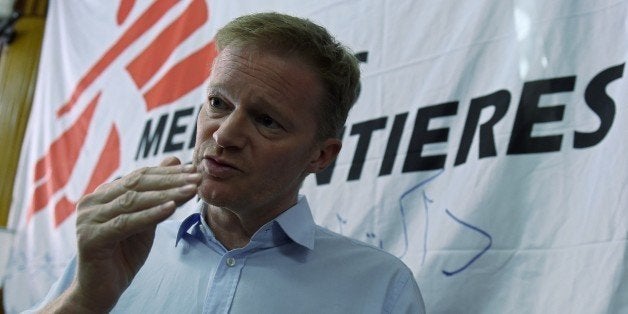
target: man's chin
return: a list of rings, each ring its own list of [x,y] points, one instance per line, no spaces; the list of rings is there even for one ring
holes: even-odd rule
[[[229,194],[225,191],[221,191],[217,189],[205,186],[202,185],[199,189],[199,193],[198,194],[203,201],[208,204],[219,207],[231,207],[237,203],[237,198],[233,197],[230,192]]]

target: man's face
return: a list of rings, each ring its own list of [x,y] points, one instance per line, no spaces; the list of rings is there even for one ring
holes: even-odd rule
[[[294,205],[301,182],[307,174],[322,170],[340,150],[340,141],[333,139],[318,141],[316,114],[322,94],[322,85],[317,75],[298,59],[261,52],[250,53],[246,50],[226,47],[217,56],[211,73],[207,99],[198,117],[194,163],[204,177],[198,192],[202,199],[210,204],[227,208],[235,212],[259,215],[274,215]]]

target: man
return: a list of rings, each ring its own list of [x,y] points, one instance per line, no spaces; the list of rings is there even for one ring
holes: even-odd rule
[[[321,171],[330,164],[340,151],[341,143],[336,136],[358,94],[359,72],[355,58],[322,28],[306,20],[274,13],[242,16],[221,29],[215,37],[219,53],[214,62],[209,82],[207,101],[199,114],[193,165],[183,165],[175,158],[165,159],[159,167],[140,169],[116,181],[104,185],[82,199],[78,206],[77,227],[78,254],[46,298],[46,312],[93,312],[290,313],[419,313],[425,310],[418,287],[409,269],[398,259],[377,249],[333,233],[315,225],[305,198],[297,195],[300,185],[308,174]],[[170,221],[157,225],[171,215],[177,205],[200,195],[199,212],[178,223]]]

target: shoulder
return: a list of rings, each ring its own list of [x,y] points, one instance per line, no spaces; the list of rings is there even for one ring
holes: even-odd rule
[[[359,292],[360,298],[365,298],[372,301],[369,308],[378,309],[385,313],[424,313],[424,306],[420,291],[412,272],[407,265],[397,257],[377,247],[333,232],[321,227],[317,227],[315,246],[313,251],[317,261],[324,265],[325,274],[333,279],[339,286],[344,287],[337,282],[344,282],[345,287],[349,287],[343,291]]]
[[[365,254],[377,256],[382,258],[398,260],[395,256],[375,246],[334,232],[317,225],[315,234],[316,238],[316,244],[317,248],[325,248],[340,249],[340,248],[349,250],[356,254]]]
[[[407,274],[411,274],[410,269],[397,257],[379,248],[372,245],[334,232],[319,226],[316,227],[316,238],[314,251],[317,251],[328,256],[334,256],[351,261],[359,261],[358,263],[367,267],[379,268],[384,267],[390,270],[400,271]]]

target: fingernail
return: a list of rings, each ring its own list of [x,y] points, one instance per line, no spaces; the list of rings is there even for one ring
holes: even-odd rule
[[[183,172],[195,172],[196,168],[193,164],[187,164],[183,166]]]
[[[171,200],[172,201],[169,201],[160,205],[161,208],[164,209],[175,207],[176,207],[176,203],[175,202]]]
[[[159,210],[164,213],[168,214],[172,214],[173,212],[176,208],[177,207],[175,202],[174,201],[170,201],[166,203],[164,203],[158,206],[158,210]]]
[[[182,187],[181,190],[184,193],[190,193],[197,190],[197,185],[193,184],[189,184]]]
[[[201,180],[202,176],[200,173],[194,173],[186,175],[186,181],[189,182],[193,183],[197,183]]]

